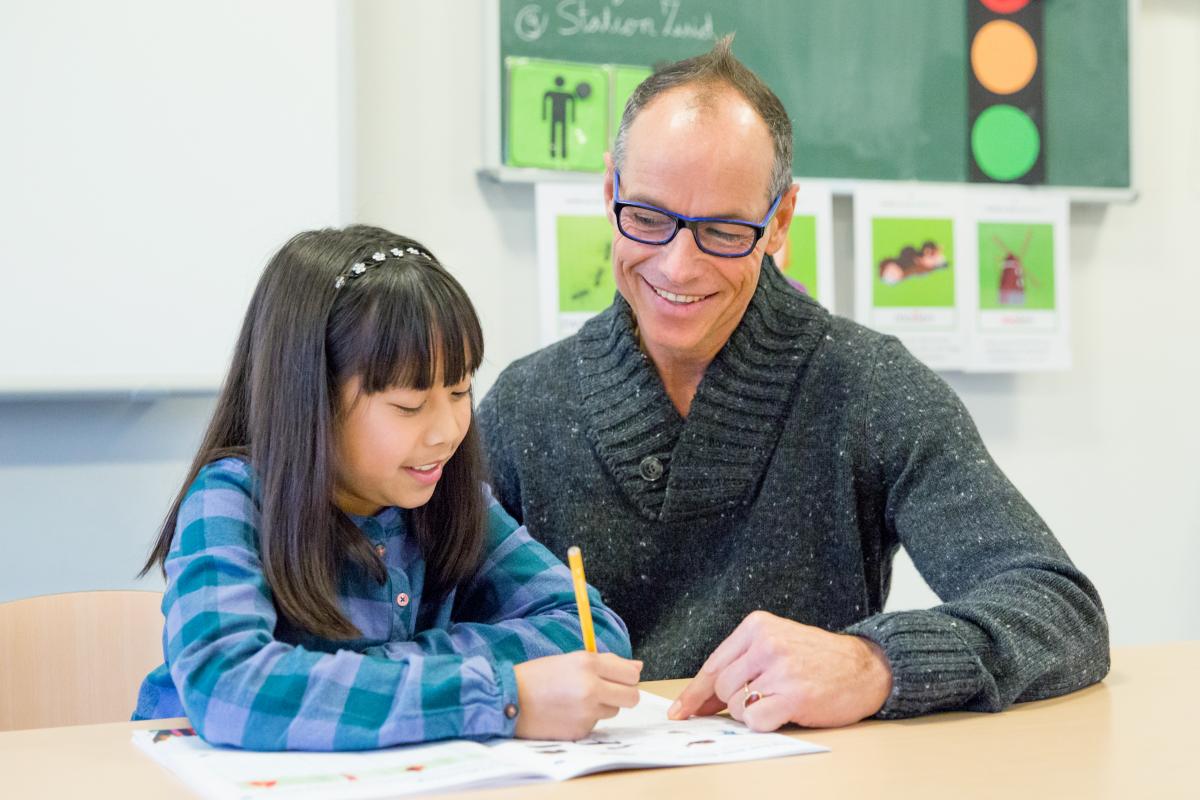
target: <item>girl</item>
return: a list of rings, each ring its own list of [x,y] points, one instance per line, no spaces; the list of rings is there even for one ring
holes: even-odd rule
[[[479,321],[461,286],[419,243],[377,228],[359,227],[303,233],[287,243],[268,265],[253,295],[213,420],[141,574],[159,565],[166,575],[164,662],[142,684],[134,719],[186,716],[208,742],[255,749],[358,750],[451,737],[580,738],[598,721],[636,703],[641,663],[627,660],[631,647],[624,624],[589,589],[600,655],[583,652],[570,572],[507,515],[481,482],[481,456],[472,414],[471,380],[484,353]]]

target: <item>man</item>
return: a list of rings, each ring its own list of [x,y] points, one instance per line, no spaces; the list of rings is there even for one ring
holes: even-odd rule
[[[784,243],[797,192],[791,181],[791,124],[775,95],[731,55],[727,38],[707,54],[662,68],[638,87],[626,108],[605,176],[618,298],[576,334],[506,368],[479,408],[497,496],[510,512],[561,557],[572,543],[587,553],[589,577],[628,624],[645,679],[696,675],[671,711],[672,718],[728,710],[756,730],[772,730],[789,721],[808,726],[842,726],[869,716],[900,717],[951,709],[999,711],[1011,703],[1070,692],[1104,678],[1108,668],[1107,628],[1099,598],[1037,515],[990,459],[966,411],[950,389],[894,340],[832,315],[788,285],[768,256]],[[884,613],[894,553],[902,544],[943,603],[935,609]]]

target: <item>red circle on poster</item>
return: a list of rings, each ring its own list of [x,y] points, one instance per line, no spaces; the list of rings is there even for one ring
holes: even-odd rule
[[[990,10],[996,13],[1006,14],[1015,12],[1029,4],[1030,0],[980,0],[981,3]]]

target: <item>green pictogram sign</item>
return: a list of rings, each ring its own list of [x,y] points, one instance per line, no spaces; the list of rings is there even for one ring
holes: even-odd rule
[[[609,74],[605,68],[594,65],[524,59],[508,59],[508,163],[515,166],[584,171],[599,171],[604,169],[603,156],[608,142],[609,90]]]

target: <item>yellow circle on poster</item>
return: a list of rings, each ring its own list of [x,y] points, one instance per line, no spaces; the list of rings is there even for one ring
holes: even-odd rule
[[[1029,83],[1037,69],[1038,57],[1036,45],[1027,31],[1016,23],[1006,20],[996,20],[986,24],[979,29],[971,45],[971,64],[977,78],[986,89],[996,94],[1007,95],[1020,90]]]

